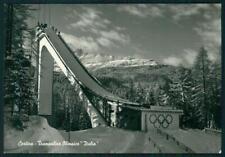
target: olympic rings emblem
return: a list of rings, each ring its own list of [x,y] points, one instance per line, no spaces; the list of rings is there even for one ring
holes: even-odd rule
[[[173,117],[169,114],[165,115],[161,114],[155,115],[157,114],[151,114],[149,118],[150,123],[152,123],[155,128],[160,128],[160,127],[164,128],[168,128],[169,126],[173,121]]]

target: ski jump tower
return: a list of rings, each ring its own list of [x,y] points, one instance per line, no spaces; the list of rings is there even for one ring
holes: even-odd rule
[[[179,128],[179,116],[183,113],[181,110],[165,109],[166,108],[150,109],[143,108],[137,103],[131,102],[114,95],[103,88],[101,83],[93,76],[89,73],[63,39],[60,35],[55,32],[52,28],[42,27],[38,26],[37,29],[36,37],[38,44],[39,57],[38,90],[38,111],[39,115],[52,115],[52,95],[53,77],[54,63],[56,63],[61,69],[70,82],[79,96],[79,103],[82,103],[90,117],[92,126],[95,127],[100,125],[107,126],[111,126],[136,130],[141,130],[145,131],[157,128],[161,128],[165,129],[168,128],[175,129]]]
[[[91,118],[92,127],[95,127],[99,125],[118,126],[118,118],[116,114],[121,111],[124,106],[129,105],[139,105],[136,103],[134,103],[116,96],[104,89],[99,81],[89,73],[79,60],[74,54],[60,35],[55,32],[52,28],[42,27],[38,26],[36,33],[36,39],[38,43],[39,58],[38,87],[38,111],[39,115],[52,115],[52,94],[54,62],[59,66],[74,88],[79,94],[79,99],[85,107],[87,112]]]

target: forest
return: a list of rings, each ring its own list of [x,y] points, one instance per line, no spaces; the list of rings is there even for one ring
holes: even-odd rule
[[[126,74],[122,73],[120,69],[113,69],[113,74],[108,75],[111,71],[111,69],[101,69],[94,72],[98,78],[108,90],[118,95],[131,101],[137,102],[148,108],[152,105],[167,106],[171,106],[184,111],[181,122],[183,127],[194,128],[199,128],[201,129],[206,127],[215,128],[221,128],[221,107],[220,103],[221,91],[221,62],[219,58],[215,61],[210,61],[209,59],[207,50],[202,46],[199,51],[194,63],[191,67],[187,68],[182,66],[174,67],[167,66],[151,67],[148,73],[143,72],[143,67],[139,69],[128,69],[124,70]],[[145,67],[145,71],[148,71],[148,67]],[[123,75],[127,75],[124,78]]]

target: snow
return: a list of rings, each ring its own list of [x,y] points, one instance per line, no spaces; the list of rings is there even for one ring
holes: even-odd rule
[[[150,153],[154,153],[156,152],[155,148],[153,148],[147,140],[148,140],[145,133],[144,132],[134,131],[130,131],[116,128],[108,127],[102,127],[100,126],[95,128],[86,130],[78,131],[71,132],[71,141],[89,141],[87,142],[93,141],[98,144],[94,147],[89,147],[81,145],[82,146],[77,147],[74,149],[74,153],[143,153],[141,152]],[[68,132],[62,131],[61,132],[65,139],[68,139]]]
[[[98,127],[86,130],[78,131],[72,131],[70,143],[78,143],[81,145],[67,146],[60,146],[56,143],[62,143],[68,140],[68,132],[62,131],[57,130],[49,126],[46,119],[42,117],[36,116],[32,116],[27,124],[28,128],[23,131],[19,131],[14,129],[8,125],[5,124],[4,129],[5,129],[4,144],[4,152],[7,153],[141,153],[143,152],[148,153],[152,153],[156,152],[152,145],[147,141],[146,134],[142,132],[134,131],[130,131],[116,128],[106,127]],[[25,142],[34,143],[33,146],[18,146],[19,141]],[[42,146],[34,145],[40,140],[44,143],[54,144],[56,145]]]
[[[52,146],[39,146],[35,145],[31,146],[20,146],[21,142],[25,143],[26,142],[33,143],[37,143],[37,141],[42,140],[40,141],[46,142],[63,141],[64,139],[61,135],[56,129],[49,127],[49,126],[46,119],[38,116],[30,116],[30,121],[25,125],[29,126],[24,131],[20,131],[12,128],[10,125],[6,124],[4,126],[4,152],[7,153],[56,153],[67,152],[70,150],[66,147]]]
[[[147,59],[141,58],[138,56],[128,56],[124,57],[120,56],[114,56],[106,54],[100,54],[102,53],[96,54],[92,54],[81,52],[83,53],[75,53],[79,58],[84,65],[88,68],[94,68],[99,69],[97,68],[114,67],[128,67],[147,66],[154,66],[158,64],[157,62],[151,59]]]
[[[69,133],[62,130],[57,130],[49,126],[46,119],[42,117],[38,116],[31,116],[30,121],[25,124],[28,126],[24,131],[19,131],[14,129],[7,123],[4,124],[4,152],[7,153],[157,153],[159,152],[158,148],[160,148],[163,153],[185,153],[184,149],[178,145],[172,140],[167,140],[165,135],[159,134],[156,130],[150,130],[149,132],[133,131],[110,127],[99,126],[95,128],[85,130],[75,131],[70,131],[70,140],[68,144]],[[221,149],[221,136],[208,134],[203,131],[195,129],[191,129],[185,130],[180,129],[178,130],[162,130],[165,132],[175,137],[177,141],[181,143],[190,148],[197,153],[218,153]],[[37,141],[42,141],[42,143],[48,143],[49,145],[42,146],[35,144]],[[24,143],[26,142],[29,144],[26,146],[19,146],[20,140]],[[34,143],[34,146],[29,146],[30,143]],[[154,143],[156,143],[157,147],[154,147]],[[59,145],[63,143],[65,145]]]
[[[155,61],[147,59],[122,59],[120,60],[115,60],[106,62],[102,62],[94,63],[96,62],[90,63],[86,63],[85,66],[88,67],[95,67],[99,68],[112,67],[130,67],[147,66],[154,66],[158,64]]]
[[[180,147],[174,143],[168,140],[163,136],[156,132],[158,131],[155,130],[151,130],[148,134],[152,142],[153,140],[158,146],[161,150],[162,152],[167,153],[186,153],[185,150],[184,150]]]
[[[181,129],[177,130],[166,130],[167,133],[175,137],[176,139],[190,148],[195,152],[198,153],[219,153],[219,152],[221,149],[221,136],[210,134],[205,133],[203,130],[196,129],[192,129],[184,130]]]

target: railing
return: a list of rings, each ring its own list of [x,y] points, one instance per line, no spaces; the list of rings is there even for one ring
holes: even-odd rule
[[[172,135],[169,134],[165,132],[160,129],[157,129],[157,133],[158,133],[166,137],[167,140],[171,140],[175,142],[177,145],[188,153],[195,153],[195,151],[191,149],[191,148],[187,146],[183,143],[178,140]]]
[[[208,128],[206,128],[204,129],[205,133],[210,134],[216,135],[217,136],[221,136],[222,134],[221,130],[219,130]]]
[[[157,149],[159,153],[162,153],[162,147],[159,145],[153,140],[152,139],[151,137],[148,138],[149,142],[150,142],[154,145],[152,146]]]

